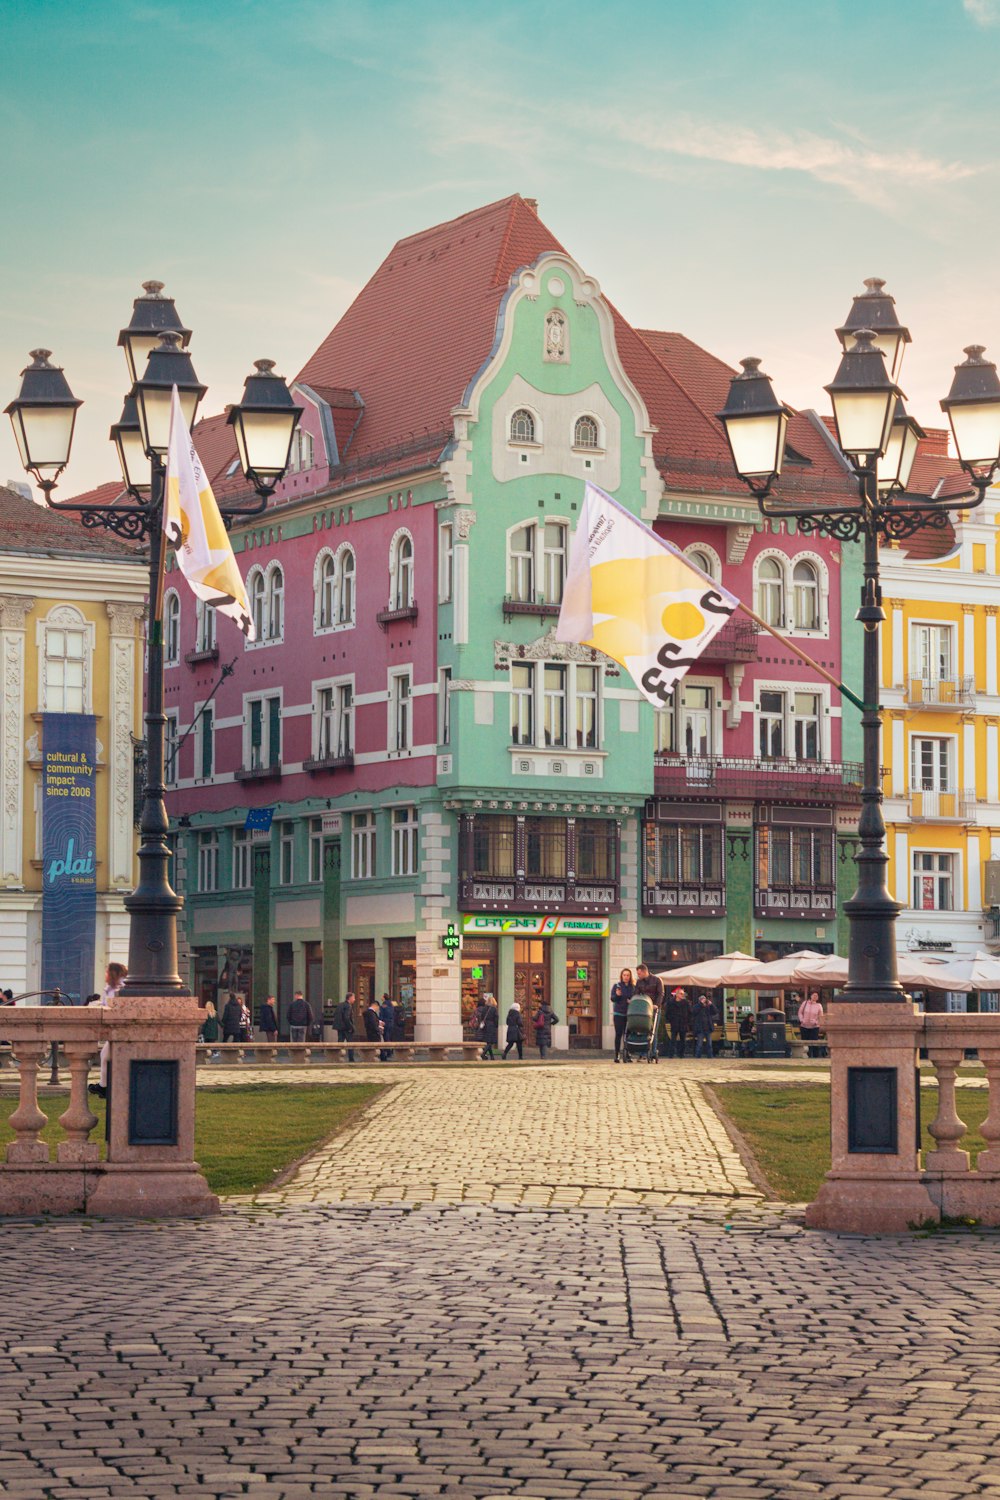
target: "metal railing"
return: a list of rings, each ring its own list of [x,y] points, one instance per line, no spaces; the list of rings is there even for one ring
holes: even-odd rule
[[[975,793],[953,788],[952,789],[914,790],[909,793],[909,809],[911,822],[937,821],[942,822],[967,822],[974,819],[977,802]]]
[[[851,804],[859,803],[863,769],[859,763],[785,760],[760,760],[726,757],[677,757],[660,752],[654,760],[654,788],[659,794],[707,792],[720,797],[779,798],[786,800],[822,800]]]
[[[907,704],[911,706],[943,709],[972,706],[975,701],[975,688],[973,676],[950,678],[911,678],[907,680],[904,691]]]

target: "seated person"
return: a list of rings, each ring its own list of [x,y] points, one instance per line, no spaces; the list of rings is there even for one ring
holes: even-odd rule
[[[756,1049],[756,1027],[753,1012],[746,1012],[740,1019],[738,1032],[739,1040],[739,1050],[740,1056],[744,1057],[753,1055]]]

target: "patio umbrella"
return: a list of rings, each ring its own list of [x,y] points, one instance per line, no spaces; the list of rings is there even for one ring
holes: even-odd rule
[[[681,968],[661,972],[658,977],[663,981],[666,990],[674,987],[739,988],[747,987],[744,975],[754,973],[761,968],[759,961],[740,951],[736,951]]]
[[[804,963],[819,963],[831,955],[818,954],[813,950],[804,949],[783,957],[765,962],[758,962],[754,975],[743,980],[743,985],[748,988],[760,989],[767,988],[783,989],[801,985],[799,970]]]
[[[970,988],[969,980],[957,967],[931,955],[916,956],[900,953],[897,957],[897,972],[901,983],[908,988],[960,991]],[[800,984],[839,988],[846,984],[848,977],[848,960],[836,955],[828,955],[819,960],[808,961],[800,965],[794,981]]]

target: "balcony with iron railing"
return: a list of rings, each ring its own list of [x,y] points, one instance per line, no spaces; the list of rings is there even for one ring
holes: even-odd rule
[[[945,710],[970,707],[975,704],[975,685],[973,676],[950,678],[909,678],[904,685],[905,700],[908,706]]]
[[[911,790],[909,794],[909,815],[912,822],[966,823],[974,820],[977,801],[975,792],[953,789],[925,789]]]
[[[757,660],[759,655],[759,636],[757,626],[749,620],[741,617],[731,619],[713,638],[700,654],[700,660],[705,663],[747,662]]]
[[[718,798],[730,798],[835,803],[839,805],[856,805],[860,803],[862,767],[859,763],[780,759],[767,760],[727,757],[683,757],[661,752],[656,755],[654,765],[654,790],[660,796],[708,795]]]

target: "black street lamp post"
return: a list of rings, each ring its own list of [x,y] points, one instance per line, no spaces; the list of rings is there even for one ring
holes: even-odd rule
[[[820,509],[771,493],[781,471],[788,412],[776,398],[758,359],[744,359],[742,372],[733,377],[725,408],[720,414],[737,472],[755,496],[765,518],[795,519],[800,530],[864,544],[862,601],[856,617],[863,625],[863,777],[857,892],[845,905],[850,924],[849,976],[842,999],[857,1002],[901,1002],[905,997],[898,980],[894,928],[900,907],[888,890],[881,780],[881,720],[879,700],[880,626],[884,620],[879,575],[879,543],[903,539],[925,526],[945,528],[950,513],[980,505],[1000,463],[1000,386],[995,365],[983,360],[981,346],[966,348],[967,361],[957,368],[949,396],[940,403],[950,419],[959,459],[975,493],[938,500],[906,493],[921,430],[905,412],[897,378],[909,332],[896,320],[894,300],[884,292],[884,282],[872,279],[854,302],[845,326],[837,331],[845,348],[836,376],[829,386],[839,446],[856,479],[859,502]]]
[[[172,392],[175,387],[190,430],[206,388],[198,382],[186,346],[191,333],[181,325],[172,299],[162,296],[162,282],[145,282],[144,295],[136,299],[130,324],[118,334],[133,382],[120,418],[111,428],[129,501],[100,507],[55,501],[51,495],[69,458],[77,409],[82,403],[73,396],[62,370],[49,364],[49,350],[32,350],[32,364],[23,371],[20,395],[7,406],[25,469],[36,479],[51,510],[78,515],[85,528],[104,528],[128,540],[149,540],[149,593],[145,722],[147,757],[140,827],[139,883],[124,903],[130,915],[129,974],[123,993],[146,996],[184,995],[188,992],[178,973],[177,916],[184,903],[171,887],[169,876],[168,818],[165,804],[162,611],[164,548],[162,522]],[[230,409],[244,475],[257,494],[252,502],[227,502],[221,509],[224,522],[261,513],[287,468],[293,435],[301,413],[282,378],[274,375],[271,361],[259,361],[247,380],[242,403]]]

